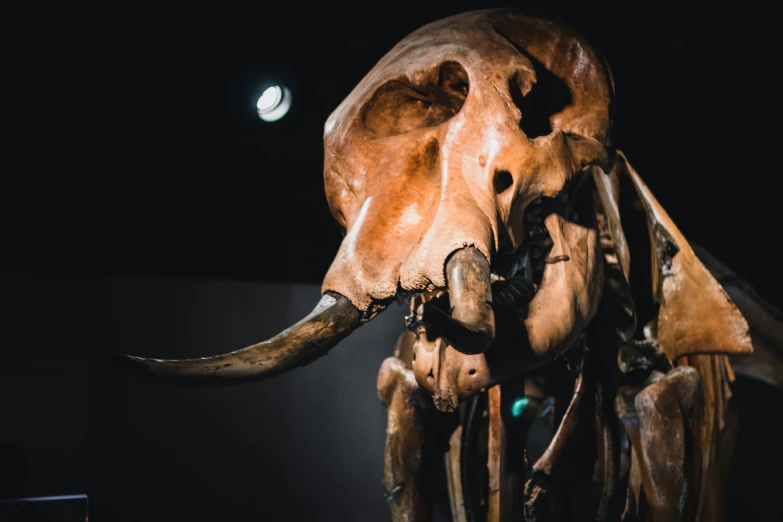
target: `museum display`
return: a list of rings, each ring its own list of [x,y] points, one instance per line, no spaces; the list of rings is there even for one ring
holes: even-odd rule
[[[429,521],[436,494],[434,474],[445,473],[452,520],[456,522],[559,521],[726,521],[729,462],[740,431],[731,399],[735,370],[783,387],[781,319],[708,252],[688,242],[612,138],[614,83],[608,62],[579,33],[561,23],[512,9],[487,9],[448,17],[420,28],[394,46],[331,114],[324,126],[324,186],[328,204],[345,237],[322,283],[322,299],[308,316],[269,340],[226,354],[182,361],[123,356],[126,367],[160,378],[195,384],[233,384],[270,378],[322,358],[344,338],[395,302],[409,302],[410,310],[393,355],[383,362],[377,380],[379,398],[388,411],[383,481],[393,521]],[[556,421],[552,437],[542,452],[526,446],[527,435],[546,409]]]

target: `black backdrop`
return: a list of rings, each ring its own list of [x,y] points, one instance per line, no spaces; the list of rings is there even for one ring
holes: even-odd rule
[[[327,208],[322,183],[322,130],[327,116],[392,45],[420,25],[465,10],[504,5],[526,6],[567,21],[595,42],[612,65],[616,86],[616,140],[686,236],[706,246],[737,271],[747,275],[763,295],[777,302],[783,288],[777,269],[775,233],[779,225],[777,180],[777,52],[775,20],[759,2],[732,2],[701,8],[682,2],[578,2],[531,0],[501,3],[458,1],[445,3],[401,2],[349,4],[281,2],[159,3],[115,2],[96,5],[11,3],[3,20],[4,124],[7,128],[3,204],[7,250],[2,263],[12,269],[56,273],[188,276],[317,283],[325,273],[342,237]],[[272,125],[258,120],[254,107],[260,83],[269,77],[281,77],[293,90],[294,107],[284,119]]]
[[[262,513],[272,498],[294,510],[291,520],[324,520],[351,501],[358,520],[377,520],[369,513],[386,513],[378,502],[383,413],[373,391],[376,367],[391,348],[394,327],[344,352],[353,379],[338,388],[323,381],[340,375],[334,358],[323,361],[321,373],[215,392],[154,389],[121,377],[106,363],[108,354],[131,351],[164,356],[204,355],[250,343],[278,329],[294,308],[305,311],[341,239],[324,200],[322,177],[322,122],[395,41],[426,22],[463,10],[504,5],[526,5],[564,19],[591,38],[607,54],[617,87],[616,141],[688,238],[702,244],[754,284],[762,295],[783,308],[778,270],[777,111],[775,69],[778,51],[774,17],[751,1],[700,9],[679,3],[533,2],[510,3],[450,2],[439,6],[409,2],[351,5],[284,3],[154,4],[119,2],[96,5],[6,3],[1,21],[3,85],[2,267],[9,272],[3,277],[2,404],[3,489],[8,494],[49,494],[91,491],[99,520],[273,520]],[[291,113],[277,124],[264,124],[253,113],[257,87],[269,74],[285,79],[295,94]],[[762,514],[780,479],[762,484],[741,502]],[[781,460],[759,458],[743,452],[740,477],[754,476]],[[779,414],[746,421],[761,446],[773,442],[768,430]],[[775,404],[753,404],[750,383],[737,393],[762,414]],[[311,391],[316,384],[331,391],[322,397]],[[142,511],[157,504],[163,511],[156,515]],[[328,430],[324,438],[309,437],[316,429]],[[359,488],[354,500],[345,500],[350,488]]]

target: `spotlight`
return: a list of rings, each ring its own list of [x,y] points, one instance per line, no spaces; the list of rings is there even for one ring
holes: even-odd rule
[[[263,121],[272,122],[279,120],[289,111],[291,104],[291,92],[287,87],[278,85],[272,85],[264,90],[256,104],[258,115]]]

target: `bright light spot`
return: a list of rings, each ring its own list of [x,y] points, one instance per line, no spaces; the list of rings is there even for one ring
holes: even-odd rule
[[[266,111],[277,105],[282,97],[282,89],[276,85],[266,89],[257,101],[257,109],[260,111]]]
[[[529,400],[525,397],[523,397],[515,400],[512,405],[511,410],[512,417],[516,417],[520,416],[528,404]]]
[[[274,85],[266,89],[259,98],[256,105],[258,114],[261,119],[268,122],[276,121],[283,117],[288,111],[291,105],[291,91],[285,86]]]

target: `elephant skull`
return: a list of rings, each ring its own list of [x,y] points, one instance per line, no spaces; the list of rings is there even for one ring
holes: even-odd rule
[[[333,216],[345,231],[344,239],[323,282],[323,300],[308,317],[268,341],[216,357],[171,361],[130,357],[127,361],[158,374],[206,381],[258,380],[311,362],[396,299],[410,299],[414,307],[409,326],[417,335],[413,368],[418,384],[433,394],[438,409],[449,410],[478,390],[551,360],[572,346],[595,313],[603,285],[603,273],[595,215],[591,166],[605,164],[610,156],[612,79],[602,58],[577,33],[556,23],[529,17],[511,9],[491,9],[465,13],[429,24],[409,35],[388,52],[326,120],[324,136],[325,193]]]
[[[571,346],[595,311],[603,283],[588,166],[606,162],[609,146],[611,81],[601,58],[586,43],[568,29],[507,10],[484,10],[456,16],[425,26],[398,43],[355,88],[325,124],[325,189],[332,213],[347,233],[321,288],[346,296],[355,306],[371,316],[397,296],[413,298],[417,339],[414,372],[420,385],[434,394],[437,407],[451,410],[460,401],[502,377],[509,356],[526,366],[550,360]],[[516,334],[516,346],[492,346],[500,308]],[[490,285],[497,281],[494,304]],[[464,249],[475,250],[474,255],[458,253]],[[515,350],[517,354],[492,353]]]

